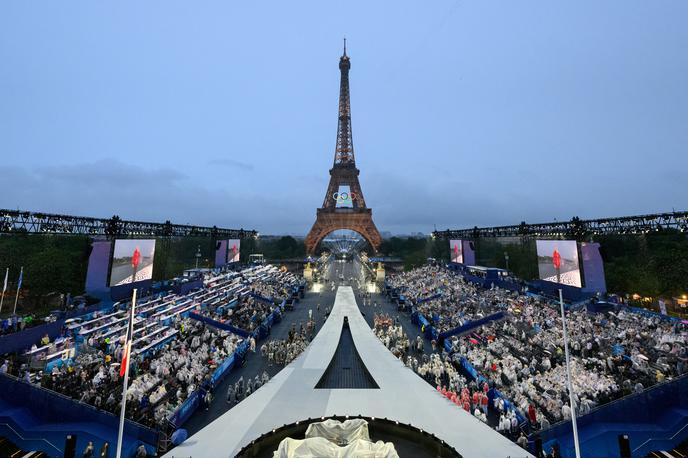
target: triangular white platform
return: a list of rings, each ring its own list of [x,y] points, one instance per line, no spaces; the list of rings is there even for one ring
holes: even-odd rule
[[[465,458],[483,457],[488,458],[513,458],[533,456],[445,398],[392,355],[371,330],[360,313],[351,287],[339,287],[332,311],[327,321],[303,354],[281,371],[268,383],[239,404],[165,455],[165,457],[233,457],[245,446],[265,433],[281,426],[310,418],[352,415],[385,418],[416,426],[435,435],[452,446]],[[358,352],[380,389],[314,389],[331,360],[338,344],[345,315],[347,315],[351,332]]]

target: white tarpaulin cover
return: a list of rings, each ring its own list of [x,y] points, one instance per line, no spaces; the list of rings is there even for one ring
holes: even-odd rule
[[[360,457],[365,458],[399,458],[393,444],[380,441],[374,443],[370,441],[367,421],[363,419],[353,419],[342,422],[331,419],[321,422],[311,423],[306,432],[304,440],[288,438],[282,440],[277,451],[273,453],[273,458],[313,458],[317,457],[348,458]]]
[[[321,437],[339,445],[345,445],[357,439],[370,440],[367,421],[363,419],[355,419],[345,420],[343,423],[333,419],[329,419],[322,422],[311,423],[308,428],[305,434],[306,439],[314,437]]]
[[[350,443],[344,447],[340,447],[324,438],[320,437],[307,438],[309,439],[300,440],[289,438],[282,440],[277,451],[273,452],[273,458],[399,458],[393,444],[380,441],[373,443],[362,439],[358,439]]]

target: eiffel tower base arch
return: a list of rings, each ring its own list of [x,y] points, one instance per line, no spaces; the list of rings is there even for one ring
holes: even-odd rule
[[[345,229],[352,230],[360,234],[371,246],[376,254],[382,242],[382,238],[372,219],[372,210],[368,208],[352,210],[334,209],[317,209],[317,218],[305,240],[306,250],[308,254],[315,254],[315,251],[320,242],[330,233],[336,230]]]

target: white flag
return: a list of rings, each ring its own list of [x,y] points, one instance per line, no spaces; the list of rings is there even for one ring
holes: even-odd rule
[[[7,290],[8,278],[9,268],[6,269],[6,274],[4,280],[3,293]]]

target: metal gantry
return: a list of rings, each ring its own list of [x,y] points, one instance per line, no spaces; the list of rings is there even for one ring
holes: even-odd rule
[[[107,219],[43,213],[14,210],[0,209],[0,233],[56,234],[69,235],[86,235],[96,237],[120,238],[143,237],[210,237],[216,239],[257,237],[257,232],[253,230],[233,229],[173,224],[169,220],[164,223],[155,223],[123,220],[117,215]]]
[[[672,212],[666,213],[586,220],[575,217],[569,221],[534,224],[528,224],[522,221],[519,225],[488,227],[439,231],[433,231],[433,237],[447,239],[471,239],[495,237],[527,237],[560,238],[564,237],[582,240],[595,235],[618,234],[645,234],[670,229],[682,232],[688,231],[688,212]]]

